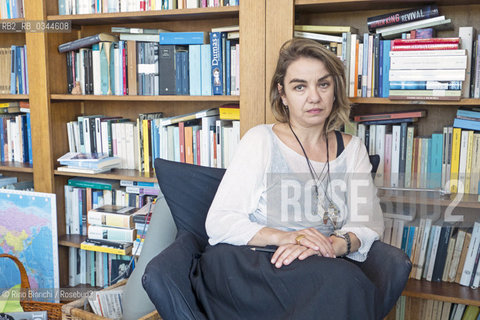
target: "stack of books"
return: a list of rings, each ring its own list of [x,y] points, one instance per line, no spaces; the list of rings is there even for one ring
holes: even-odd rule
[[[433,100],[460,100],[462,93],[462,83],[465,79],[467,66],[467,59],[466,50],[459,49],[460,37],[454,37],[452,38],[408,39],[396,39],[391,42],[389,79],[390,83],[389,99]]]
[[[116,254],[126,255],[131,254],[133,243],[136,239],[137,233],[133,219],[135,213],[140,209],[132,207],[109,205],[104,206],[89,210],[87,214],[87,239],[81,245],[81,249]]]
[[[57,170],[67,172],[94,174],[106,172],[111,170],[111,169],[120,167],[121,163],[121,159],[117,157],[109,157],[108,154],[96,153],[88,153],[68,152],[68,153],[57,159],[62,166],[58,167]]]

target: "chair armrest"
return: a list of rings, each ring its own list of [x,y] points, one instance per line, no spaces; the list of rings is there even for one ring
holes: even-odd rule
[[[379,241],[375,241],[372,246],[365,261],[361,263],[353,261],[352,262],[358,265],[370,280],[376,285],[384,299],[383,313],[384,318],[394,306],[401,294],[407,282],[412,266],[410,259],[403,251],[397,248]]]
[[[189,278],[193,258],[200,254],[202,247],[202,242],[192,234],[180,229],[176,240],[167,248],[150,261],[146,267],[145,272],[142,278],[142,284],[150,299],[163,319],[207,319],[199,309]]]

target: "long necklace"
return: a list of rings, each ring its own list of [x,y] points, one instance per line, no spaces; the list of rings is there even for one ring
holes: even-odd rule
[[[329,160],[329,151],[328,138],[325,132],[326,141],[327,155],[327,161],[319,175],[318,176],[310,160],[307,155],[303,145],[291,126],[290,122],[288,122],[291,131],[299,144],[304,155],[312,178],[315,183],[314,190],[317,201],[317,207],[316,214],[318,214],[323,210],[323,223],[326,225],[329,219],[332,223],[334,227],[336,227],[338,215],[339,210],[329,196],[327,190],[330,185],[330,189],[331,188]],[[327,209],[324,205],[324,198],[320,199],[319,185],[322,187],[324,195],[328,202],[328,206]],[[323,182],[326,176],[327,180],[327,188],[323,187]],[[322,175],[327,167],[327,172],[321,180]]]

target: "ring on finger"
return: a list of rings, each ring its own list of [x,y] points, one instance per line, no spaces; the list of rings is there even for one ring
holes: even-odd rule
[[[302,244],[300,243],[301,239],[305,238],[305,235],[303,234],[299,234],[301,235],[298,235],[295,239],[297,245],[298,245]]]

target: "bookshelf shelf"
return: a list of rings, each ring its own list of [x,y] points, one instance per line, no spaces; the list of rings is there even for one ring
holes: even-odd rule
[[[356,104],[370,104],[393,105],[449,105],[453,106],[458,107],[458,105],[480,105],[480,99],[462,99],[458,101],[451,101],[429,100],[391,100],[387,98],[350,98],[351,103]]]
[[[33,173],[33,168],[32,164],[27,163],[13,162],[0,162],[0,171],[18,172],[27,173]]]
[[[80,244],[84,241],[85,241],[87,237],[85,236],[80,235],[76,234],[71,234],[67,235],[61,235],[58,240],[59,245],[63,246],[70,247],[80,248]]]
[[[74,26],[89,25],[96,25],[118,23],[133,23],[156,22],[160,21],[200,19],[229,18],[238,17],[239,13],[239,6],[228,6],[226,7],[209,8],[187,9],[165,10],[157,10],[138,12],[106,13],[98,14],[66,15],[51,15],[47,16],[47,21],[59,21],[70,20]]]
[[[403,292],[403,295],[410,297],[425,299],[430,299],[476,306],[480,306],[480,291],[454,283],[442,282],[432,282],[421,280],[409,279],[406,287]]]
[[[158,96],[147,96],[135,95],[131,96],[95,95],[82,95],[60,94],[52,94],[51,97],[52,100],[64,101],[159,101],[163,101],[172,102],[176,101],[181,102],[240,102],[240,96],[225,96],[221,95],[205,96],[184,96],[180,95],[168,96],[164,95]]]
[[[141,173],[137,170],[119,169],[113,169],[110,173],[92,174],[88,174],[76,173],[64,172],[56,170],[54,171],[55,175],[63,176],[76,177],[76,176],[81,177],[85,177],[105,179],[116,180],[140,181],[145,182],[156,182],[156,177],[153,172],[147,173]]]
[[[452,203],[456,200],[457,194],[442,195],[438,192],[433,193],[431,192],[405,191],[383,190],[379,190],[379,195],[382,202],[391,202],[411,204],[415,203],[416,204],[425,205],[440,206],[444,207],[454,204]],[[458,195],[460,201],[454,206],[461,208],[467,208],[480,209],[480,203],[478,200],[478,195],[470,194]]]
[[[29,98],[29,96],[28,95],[20,94],[1,94],[0,96],[0,100],[28,100]]]

